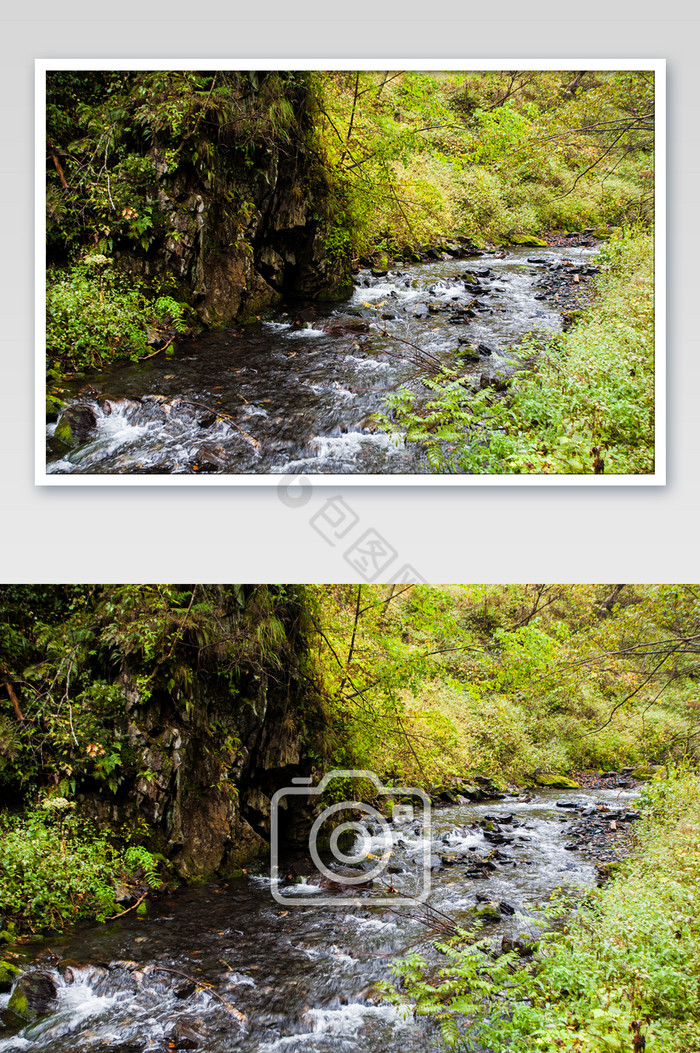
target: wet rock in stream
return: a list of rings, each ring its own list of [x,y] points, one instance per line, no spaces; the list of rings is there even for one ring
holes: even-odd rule
[[[78,402],[67,406],[60,414],[54,431],[50,441],[51,448],[56,452],[61,452],[77,447],[93,438],[97,425],[97,415],[91,404]]]
[[[18,980],[13,989],[7,1007],[7,1012],[22,1021],[32,1022],[51,1013],[56,1008],[58,992],[53,977],[47,972],[37,971],[23,974]]]

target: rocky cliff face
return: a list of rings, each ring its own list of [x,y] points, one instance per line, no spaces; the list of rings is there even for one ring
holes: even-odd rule
[[[224,323],[246,318],[287,298],[321,298],[340,294],[349,284],[348,258],[328,250],[328,239],[333,234],[334,212],[327,174],[312,144],[309,86],[300,81],[291,88],[282,81],[280,89],[290,106],[290,128],[258,132],[250,145],[244,122],[228,133],[225,126],[215,138],[206,126],[197,150],[189,151],[187,160],[173,166],[165,143],[156,139],[148,154],[156,171],[158,234],[144,254],[130,246],[116,253],[121,263],[135,273],[150,276],[175,276],[185,297],[196,307],[201,318],[209,324]],[[248,82],[241,102],[251,113],[254,103]]]
[[[311,754],[318,757],[323,724],[321,706],[301,671],[307,656],[305,635],[287,625],[287,652],[283,668],[277,661],[241,663],[234,685],[217,671],[193,676],[186,693],[161,686],[144,696],[140,689],[137,669],[124,666],[116,679],[125,703],[116,733],[127,747],[131,760],[116,796],[86,792],[81,795],[81,808],[99,821],[115,825],[148,823],[181,876],[188,878],[231,871],[268,852],[271,795],[295,776],[311,773]],[[305,823],[298,814],[288,818],[288,835],[293,841],[295,822]]]

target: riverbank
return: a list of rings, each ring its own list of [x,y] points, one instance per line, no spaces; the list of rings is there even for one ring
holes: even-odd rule
[[[527,364],[502,386],[505,398],[487,389],[476,395],[462,376],[447,371],[430,381],[433,398],[420,404],[407,388],[389,399],[390,412],[381,419],[386,431],[398,430],[405,440],[426,450],[433,470],[446,473],[498,474],[647,474],[654,471],[655,453],[654,234],[640,228],[607,242],[597,261],[602,271],[594,280],[595,294],[590,306],[567,316],[566,332],[550,340],[538,333],[522,342],[518,351]],[[540,281],[543,290],[554,278],[551,274]]]
[[[639,800],[645,819],[638,832],[634,854],[622,864],[618,874],[570,919],[565,933],[544,938],[534,969],[514,969],[517,951],[493,961],[483,951],[453,949],[448,956],[453,960],[437,981],[433,972],[428,990],[418,987],[428,968],[413,961],[414,971],[403,987],[403,997],[421,1013],[428,1012],[443,1020],[443,1032],[450,1048],[469,1049],[474,1033],[485,1050],[592,1052],[653,1049],[683,1052],[700,1048],[700,1031],[697,992],[700,939],[696,916],[700,869],[696,847],[700,828],[700,779],[694,771],[676,770],[667,779],[652,784]]]

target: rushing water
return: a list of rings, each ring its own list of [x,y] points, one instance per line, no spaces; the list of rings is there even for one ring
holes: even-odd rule
[[[199,1047],[213,1053],[415,1053],[440,1048],[426,1021],[407,1021],[377,995],[374,984],[388,977],[391,960],[426,937],[425,928],[411,909],[372,906],[370,892],[363,906],[324,905],[308,906],[281,905],[271,899],[269,878],[253,877],[236,882],[179,892],[153,903],[147,919],[130,914],[104,927],[90,927],[50,944],[59,957],[76,960],[69,972],[54,973],[59,989],[59,1007],[51,1016],[0,1042],[1,1053],[23,1050],[51,1053],[106,1050],[133,1053]],[[429,852],[456,857],[456,862],[432,873],[431,905],[463,921],[469,909],[482,900],[505,904],[519,912],[483,930],[494,938],[538,931],[530,910],[559,886],[591,886],[595,880],[595,863],[566,848],[570,812],[555,807],[561,793],[545,792],[531,797],[449,807],[434,812]],[[394,828],[393,880],[398,891],[412,884],[424,842],[421,824],[407,820]],[[498,844],[497,865],[486,878],[468,878],[476,859],[494,850],[493,834],[476,825],[490,816],[506,842]],[[576,800],[626,808],[634,790],[591,790],[573,794]],[[306,883],[290,886],[290,900],[314,887]],[[212,986],[195,990],[188,977]]]
[[[367,272],[359,274],[353,296],[340,304],[312,307],[249,326],[206,335],[179,345],[171,357],[162,352],[142,362],[117,366],[89,381],[104,397],[94,400],[76,393],[83,381],[74,385],[72,399],[92,405],[97,428],[81,446],[65,455],[48,450],[48,473],[190,474],[197,471],[224,474],[412,474],[430,471],[422,455],[374,428],[370,416],[383,408],[387,394],[406,382],[425,394],[410,345],[414,343],[444,364],[468,374],[474,386],[512,372],[518,361],[509,348],[531,330],[558,330],[562,311],[555,293],[538,291],[537,281],[548,265],[565,260],[588,264],[596,248],[519,249],[467,259],[410,265],[376,279]],[[458,352],[459,343],[491,348],[475,362],[464,359]],[[463,276],[470,270],[476,275],[478,287]]]

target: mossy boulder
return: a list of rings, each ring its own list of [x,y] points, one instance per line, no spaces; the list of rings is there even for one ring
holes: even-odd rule
[[[21,970],[13,964],[6,961],[0,961],[0,992],[6,992],[10,990],[13,984],[21,975]]]
[[[55,421],[65,407],[65,401],[58,396],[47,392],[46,399],[46,417],[47,421]]]
[[[495,923],[501,921],[501,914],[498,908],[493,904],[488,904],[474,909],[470,912],[473,919],[481,921],[483,923]]]
[[[554,774],[539,774],[534,779],[535,784],[539,786],[561,789],[580,789],[579,783],[565,776]]]
[[[591,235],[595,238],[601,240],[606,240],[611,238],[619,228],[598,227],[592,230]]]
[[[56,1005],[57,997],[57,991],[55,983],[49,974],[40,972],[32,972],[20,976],[12,992],[7,1008],[12,1013],[23,1021],[32,1022],[52,1012]]]
[[[510,244],[519,246],[532,247],[547,247],[547,242],[532,235],[526,234],[513,234],[509,236]]]
[[[648,781],[652,779],[656,773],[656,767],[648,764],[641,764],[633,768],[631,774],[634,778],[643,781]]]
[[[63,452],[79,445],[91,438],[97,425],[97,418],[94,410],[88,405],[74,404],[64,409],[60,416],[51,440],[51,446],[57,452]]]

